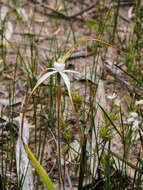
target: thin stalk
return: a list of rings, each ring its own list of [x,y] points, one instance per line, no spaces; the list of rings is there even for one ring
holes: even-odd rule
[[[110,166],[111,168],[110,163],[110,151],[111,141],[109,141],[108,150],[108,152],[106,160],[107,163],[105,169],[105,180],[106,178],[105,183],[105,188],[106,190],[110,190],[111,189],[111,185],[110,178],[111,169]]]
[[[78,46],[79,44],[83,44],[89,41],[94,41],[98,43],[106,45],[116,49],[122,53],[128,56],[130,56],[128,54],[116,46],[113,45],[109,43],[102,40],[101,40],[94,38],[89,39],[91,38],[83,40],[82,40],[78,42],[70,48],[68,52],[67,52],[63,58],[63,64],[65,62],[68,56],[74,48]]]
[[[111,43],[115,42],[114,41],[116,32],[118,20],[119,11],[120,5],[120,0],[118,0],[117,3],[116,11],[114,15],[114,21],[113,34],[111,39]]]
[[[7,65],[6,64],[6,42],[2,41],[4,40],[4,23],[2,23],[1,35],[1,39],[0,44],[1,42],[1,51],[2,49],[1,53],[0,53],[3,61],[4,67],[5,70]]]
[[[60,107],[61,103],[61,89],[60,80],[60,76],[58,73],[57,78],[58,85],[57,90],[57,101],[58,107],[57,116],[58,132],[58,158],[59,174],[59,189],[61,189],[61,181],[63,185],[63,189],[65,189],[64,186],[64,184],[62,176],[62,172],[61,157],[61,141],[60,126],[60,109],[61,105]]]
[[[78,184],[78,190],[82,190],[83,188],[84,176],[86,168],[86,150],[87,136],[85,136],[82,142],[81,150],[80,165],[79,179]]]
[[[2,142],[1,151],[1,175],[3,179],[4,173],[4,154],[3,156],[4,152],[4,130],[2,126],[1,142]],[[2,189],[4,189],[5,184],[5,180],[3,180],[1,186],[2,184]]]

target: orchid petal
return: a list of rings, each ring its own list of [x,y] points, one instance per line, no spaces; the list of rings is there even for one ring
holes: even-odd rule
[[[70,87],[70,82],[69,78],[65,73],[61,72],[59,72],[63,79],[65,83],[68,90],[68,92],[72,93],[71,92]]]
[[[75,110],[75,109],[72,98],[70,87],[70,82],[69,78],[65,73],[61,72],[59,72],[63,79],[66,85],[69,95],[74,112]]]
[[[76,118],[76,123],[78,127],[79,133],[80,135],[80,129],[78,116],[74,105],[71,93],[70,86],[70,81],[67,75],[63,72],[59,72],[59,73],[63,79],[66,85],[70,99],[73,111]],[[80,137],[81,139],[81,134]]]
[[[52,71],[56,71],[56,69],[54,68],[49,68],[45,69],[39,76],[38,79],[40,79],[46,72],[47,74],[47,71],[51,70]]]
[[[54,74],[58,72],[57,71],[53,71],[51,72],[45,73],[45,71],[43,71],[43,75],[40,77],[35,86],[28,97],[26,102],[25,105],[25,106],[22,119],[22,127],[23,125],[23,123],[25,115],[29,102],[32,95],[39,86],[39,85],[45,81],[47,79],[49,79],[47,78]],[[23,131],[23,127],[22,128]]]
[[[30,95],[32,95],[34,92],[38,87],[41,83],[42,83],[52,75],[58,72],[56,71],[51,71],[53,72],[49,72],[45,74],[40,78],[39,79],[37,82]]]
[[[23,124],[26,111],[29,104],[30,99],[32,95],[39,86],[41,83],[42,83],[52,75],[56,73],[57,73],[57,71],[53,71],[51,72],[45,73],[46,71],[45,69],[45,72],[44,70],[42,74],[44,74],[40,77],[35,86],[28,97],[26,101],[25,106],[23,113],[21,125],[21,127],[22,125],[21,130],[22,131],[23,131]],[[22,134],[22,132],[21,132],[21,136]]]

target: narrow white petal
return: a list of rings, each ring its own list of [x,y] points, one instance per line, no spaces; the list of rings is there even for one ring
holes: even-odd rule
[[[49,72],[45,74],[40,78],[39,79],[36,84],[34,88],[33,89],[31,94],[36,90],[41,83],[42,83],[52,75],[58,72],[56,71],[51,71],[53,72]]]
[[[56,73],[58,71],[52,71],[50,72],[49,72],[45,74],[37,81],[36,85],[38,86],[47,79],[48,79],[49,76]]]
[[[50,70],[51,71],[56,71],[56,69],[54,68],[48,68],[44,70],[38,77],[39,80],[45,73],[48,73],[46,72]]]
[[[66,85],[70,99],[72,106],[73,110],[75,113],[76,115],[76,111],[73,103],[70,87],[70,81],[68,77],[65,73],[61,72],[59,72],[63,79]]]
[[[65,83],[68,90],[69,93],[70,91],[70,81],[68,77],[65,73],[61,72],[59,72],[63,79]]]

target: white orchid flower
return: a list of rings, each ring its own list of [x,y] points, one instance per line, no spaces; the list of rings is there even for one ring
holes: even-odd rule
[[[27,102],[27,106],[32,95],[39,86],[40,85],[52,75],[57,74],[55,73],[59,73],[60,75],[63,79],[67,88],[68,92],[71,102],[73,108],[74,110],[74,107],[72,99],[71,91],[70,86],[71,86],[70,84],[70,80],[67,74],[65,73],[73,73],[82,75],[79,72],[71,70],[65,70],[65,66],[64,59],[60,58],[57,62],[54,62],[54,66],[53,68],[49,68],[44,71],[40,76],[40,77],[32,91],[29,96]]]
[[[47,72],[40,77],[35,86],[33,90],[34,92],[36,88],[47,79],[52,75],[58,73],[60,74],[63,79],[68,90],[69,93],[70,91],[70,82],[69,78],[66,73],[71,73],[80,74],[79,72],[71,70],[65,70],[65,64],[61,61],[64,61],[60,58],[57,62],[54,62],[54,68],[48,68],[47,71],[49,70],[53,70],[51,72]]]

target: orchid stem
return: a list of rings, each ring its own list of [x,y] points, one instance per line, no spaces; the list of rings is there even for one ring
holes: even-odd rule
[[[82,40],[73,45],[64,56],[63,58],[63,62],[65,62],[67,58],[73,49],[79,45],[79,44],[83,44],[89,41],[94,41],[98,43],[103,44],[105,45],[116,49],[122,53],[128,56],[129,56],[127,53],[116,46],[109,43],[105,41],[98,39],[94,38],[90,38],[88,39]]]
[[[61,89],[60,80],[60,76],[58,73],[57,78],[58,83],[57,92],[57,97],[58,109],[57,114],[58,130],[58,158],[59,174],[59,189],[61,189],[61,181],[63,185],[63,189],[64,189],[64,185],[62,176],[62,172],[61,157],[61,141],[60,126],[60,113],[61,97]]]

